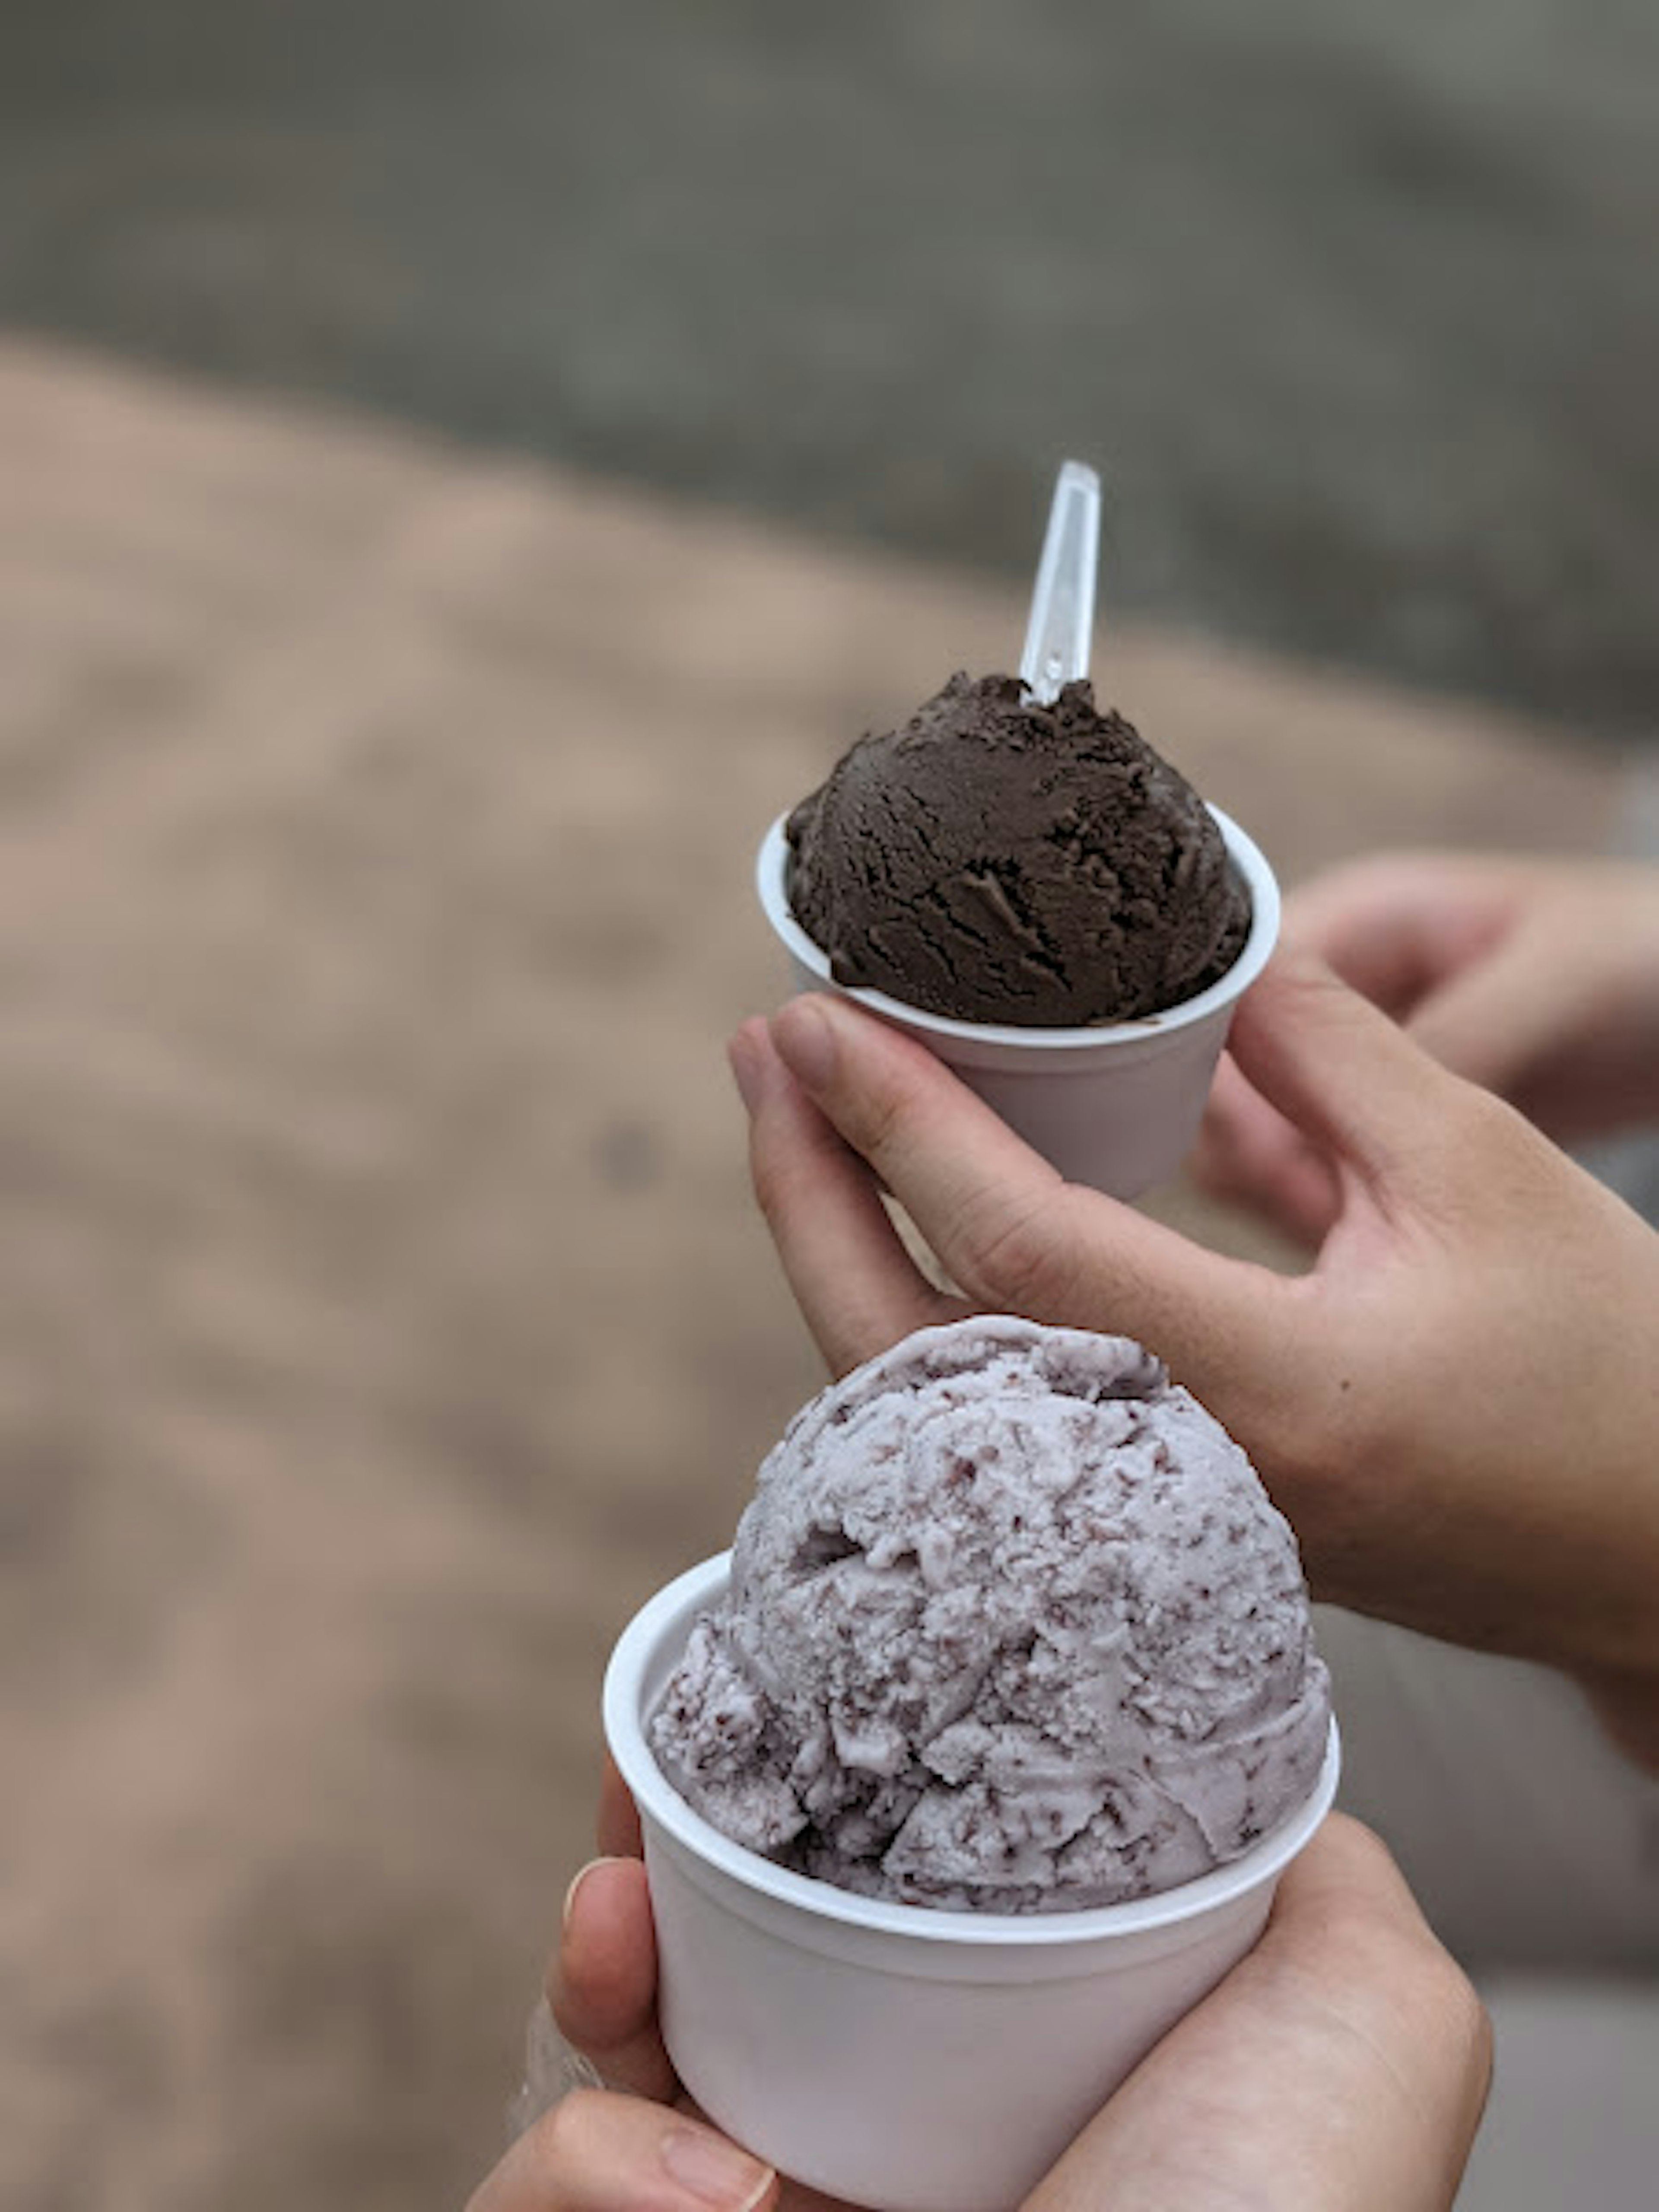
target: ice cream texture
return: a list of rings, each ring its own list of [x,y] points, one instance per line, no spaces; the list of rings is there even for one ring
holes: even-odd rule
[[[1109,1905],[1165,1890],[1233,1859],[1305,1801],[1328,1747],[1329,1680],[1315,1650],[1297,1544],[1239,1448],[1151,1354],[1129,1340],[985,1316],[918,1333],[828,1389],[798,1414],[766,1461],[737,1534],[726,1602],[699,1619],[649,1728],[663,1771],[696,1810],[730,1838],[799,1872],[868,1895],[942,1909],[1042,1911]]]
[[[1249,896],[1231,868],[1219,828],[1196,792],[1118,713],[1098,711],[1087,681],[1067,684],[1050,706],[1031,700],[1015,677],[956,675],[901,728],[862,738],[788,817],[788,896],[796,920],[827,955],[837,983],[877,990],[931,1013],[974,1022],[1046,1028],[1134,1020],[1184,1002],[1218,980],[1237,960],[1250,926]]]

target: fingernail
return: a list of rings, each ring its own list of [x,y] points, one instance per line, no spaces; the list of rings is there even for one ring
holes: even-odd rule
[[[702,2203],[725,2212],[747,2212],[760,2202],[772,2184],[775,2171],[711,2130],[684,2125],[672,2130],[662,2139],[661,2161],[671,2177]]]
[[[566,1892],[562,1910],[562,1931],[568,1930],[578,1893],[586,1879],[597,1868],[612,1863],[608,1857],[599,1856],[587,1863],[574,1876]]]
[[[763,1085],[763,1068],[757,1042],[746,1025],[732,1036],[727,1046],[728,1062],[743,1104],[751,1117],[757,1112]]]
[[[793,1001],[774,1018],[773,1033],[779,1052],[792,1073],[811,1091],[827,1088],[834,1078],[839,1047],[834,1028],[822,1006],[810,997]]]

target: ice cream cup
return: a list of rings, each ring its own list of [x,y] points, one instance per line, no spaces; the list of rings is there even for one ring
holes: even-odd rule
[[[1261,1934],[1279,1875],[1325,1818],[1336,1789],[1340,1753],[1334,1724],[1320,1780],[1304,1806],[1238,1860],[1156,1898],[1097,1910],[1027,1916],[945,1911],[872,1900],[788,1871],[728,1840],[697,1814],[665,1778],[650,1748],[645,1725],[678,1659],[695,1616],[723,1593],[730,1553],[695,1566],[649,1601],[619,1638],[605,1679],[604,1714],[607,1741],[640,1809],[659,1951],[661,2029],[680,2078],[715,2124],[784,2172],[851,2202],[893,2212],[1010,2212],[1155,2042],[1224,1976]]]
[[[1279,933],[1279,896],[1275,875],[1258,847],[1228,816],[1212,806],[1234,869],[1250,895],[1252,921],[1245,943],[1231,969],[1207,989],[1169,1009],[1121,1024],[1050,1029],[965,1022],[935,1015],[872,989],[848,988],[842,994],[924,1042],[1065,1176],[1128,1200],[1173,1174],[1194,1139],[1237,1001],[1265,966]],[[763,910],[789,957],[798,989],[843,991],[831,978],[828,957],[796,921],[787,892],[787,848],[782,816],[769,829],[757,857],[757,882]]]

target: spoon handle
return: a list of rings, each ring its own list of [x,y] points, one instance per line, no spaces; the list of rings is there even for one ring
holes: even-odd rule
[[[1059,472],[1036,582],[1020,670],[1021,679],[1029,695],[1040,704],[1051,704],[1064,684],[1088,674],[1095,605],[1101,500],[1097,472],[1083,463],[1067,459]]]

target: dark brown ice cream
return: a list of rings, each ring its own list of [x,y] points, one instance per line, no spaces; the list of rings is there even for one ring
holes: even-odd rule
[[[1238,957],[1250,924],[1249,894],[1231,868],[1221,835],[1195,790],[1115,712],[1098,712],[1088,682],[1069,684],[1051,706],[1029,701],[1016,677],[956,675],[899,730],[864,737],[789,817],[789,899],[797,920],[829,957],[836,982],[874,989],[929,1012],[968,1020],[1044,1029],[1132,1020],[1183,1002],[1220,978]]]

